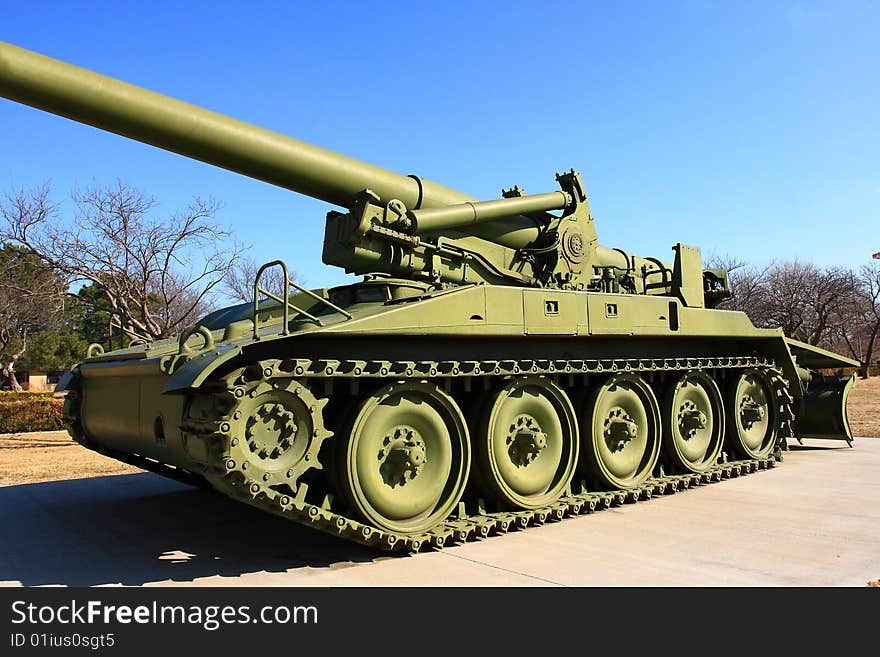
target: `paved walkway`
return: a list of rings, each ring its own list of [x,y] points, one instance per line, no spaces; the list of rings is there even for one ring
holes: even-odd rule
[[[0,583],[32,585],[180,584],[211,585],[705,585],[863,585],[880,577],[880,439],[858,439],[853,450],[838,442],[813,441],[788,453],[781,467],[675,494],[434,552],[395,557],[350,544],[244,506],[207,491],[186,487],[150,473],[0,487]]]

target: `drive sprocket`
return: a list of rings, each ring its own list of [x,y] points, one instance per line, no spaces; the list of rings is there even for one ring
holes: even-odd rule
[[[300,479],[308,470],[324,468],[318,457],[322,443],[333,434],[324,426],[323,411],[329,400],[316,397],[306,385],[294,378],[276,378],[230,386],[227,392],[233,398],[226,413],[217,419],[216,430],[220,437],[220,450],[213,450],[214,471],[220,470],[225,478],[237,475],[246,483],[259,483],[261,487],[269,488],[287,485],[294,492]]]

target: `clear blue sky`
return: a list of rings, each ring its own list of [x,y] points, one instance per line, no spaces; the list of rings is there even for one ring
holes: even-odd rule
[[[677,240],[757,264],[797,257],[827,266],[865,263],[880,244],[880,3],[873,2],[537,2],[144,2],[0,0],[0,39],[404,173],[415,173],[488,200],[515,183],[534,194],[555,189],[554,172],[574,167],[583,174],[602,243],[666,259]],[[251,245],[255,260],[284,259],[314,287],[347,281],[342,271],[320,263],[325,203],[0,99],[0,191],[50,180],[59,198],[74,187],[123,179],[156,195],[168,212],[195,195],[213,195],[224,204],[220,219]]]

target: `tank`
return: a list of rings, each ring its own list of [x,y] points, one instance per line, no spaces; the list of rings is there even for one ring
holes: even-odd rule
[[[390,550],[415,550],[483,537],[774,467],[791,438],[833,438],[852,442],[845,401],[854,377],[827,375],[828,370],[857,366],[853,360],[783,336],[782,330],[755,328],[745,314],[718,308],[730,294],[726,271],[704,269],[699,248],[676,242],[668,261],[600,245],[581,175],[573,170],[555,175],[555,190],[530,196],[516,186],[485,202],[414,175],[402,175],[7,44],[0,44],[0,96],[316,198],[337,206],[326,214],[323,261],[364,278],[355,284],[309,290],[293,282],[282,260],[263,265],[253,284],[253,302],[212,312],[174,339],[142,342],[106,353],[96,344],[57,386],[66,393],[64,416],[72,437],[90,449],[182,481],[210,486],[237,500],[343,538]],[[282,269],[285,289],[275,294],[264,287],[263,274],[272,267]]]

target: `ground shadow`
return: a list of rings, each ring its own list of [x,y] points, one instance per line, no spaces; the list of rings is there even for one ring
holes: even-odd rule
[[[789,451],[795,452],[798,451],[814,451],[845,450],[852,449],[852,447],[844,441],[838,441],[833,443],[825,440],[823,444],[810,444],[806,443],[802,444],[796,443],[788,443]]]
[[[384,553],[340,539],[254,509],[209,490],[194,488],[149,473],[0,487],[0,580],[28,585],[89,585],[112,584],[136,585],[162,580],[187,581],[210,576],[236,577],[251,572],[280,572],[300,568],[340,568],[390,557]]]

